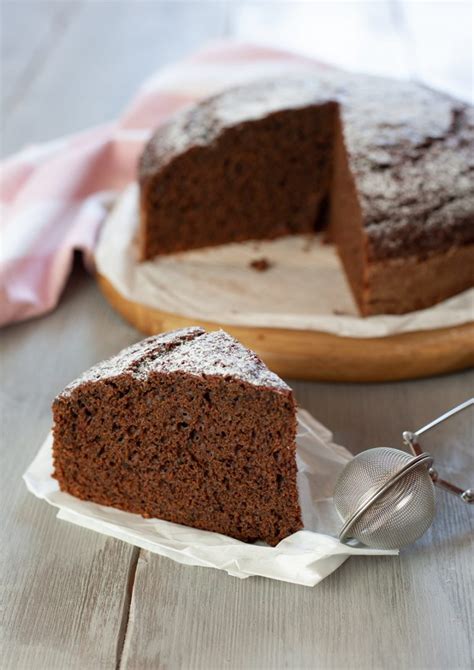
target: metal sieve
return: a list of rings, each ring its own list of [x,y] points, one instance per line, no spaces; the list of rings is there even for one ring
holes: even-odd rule
[[[400,548],[415,541],[425,533],[432,523],[435,513],[435,499],[433,483],[468,503],[474,502],[474,489],[463,490],[441,478],[432,466],[433,458],[423,451],[418,441],[419,436],[455,414],[474,404],[474,397],[449,411],[415,432],[404,431],[403,440],[412,453],[390,448],[373,448],[359,454],[347,464],[338,479],[334,492],[334,503],[343,523],[339,536],[340,541],[355,539],[370,547],[385,549]]]

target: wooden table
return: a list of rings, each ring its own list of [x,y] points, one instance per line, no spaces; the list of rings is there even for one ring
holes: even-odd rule
[[[473,509],[441,494],[436,522],[423,539],[396,558],[353,558],[313,590],[255,577],[242,581],[217,571],[183,566],[120,542],[56,520],[55,510],[29,495],[20,479],[51,425],[50,402],[57,392],[82,370],[140,337],[110,309],[78,261],[60,306],[51,315],[4,329],[2,334],[1,385],[1,480],[2,514],[0,551],[2,592],[1,667],[18,669],[187,668],[470,668],[473,663]],[[198,47],[205,40],[230,34],[248,10],[248,3],[137,3],[87,2],[3,2],[3,150],[9,152],[28,142],[50,138],[113,118],[127,101],[139,81],[157,67]],[[439,378],[406,383],[362,385],[291,382],[300,403],[334,431],[336,440],[355,451],[379,444],[399,446],[401,430],[419,426],[472,394],[474,373],[466,372]]]

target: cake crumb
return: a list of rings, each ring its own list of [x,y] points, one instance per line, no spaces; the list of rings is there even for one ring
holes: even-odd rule
[[[253,260],[249,263],[250,267],[259,272],[263,272],[269,270],[272,265],[272,264],[267,258],[263,257],[256,259]]]
[[[334,315],[343,316],[350,315],[349,312],[342,310],[337,309],[333,309],[332,312]]]
[[[310,252],[313,246],[316,239],[314,232],[311,232],[304,235],[303,245],[302,247],[302,251],[306,253]]]

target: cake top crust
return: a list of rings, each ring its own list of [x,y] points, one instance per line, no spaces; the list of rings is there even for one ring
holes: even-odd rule
[[[356,185],[371,257],[384,258],[414,251],[418,252],[470,242],[474,237],[474,114],[473,107],[442,93],[413,82],[349,73],[333,68],[315,67],[314,74],[306,72],[278,79],[258,81],[225,91],[179,113],[158,129],[147,145],[140,161],[139,178],[142,186],[175,158],[197,147],[213,148],[227,129],[286,110],[333,103],[339,111],[349,164]]]
[[[315,68],[314,74],[295,74],[276,79],[264,79],[223,91],[177,113],[154,133],[145,150],[140,167],[140,174],[144,177],[150,171],[155,171],[158,163],[164,164],[171,158],[193,147],[208,146],[218,139],[222,132],[239,124],[262,119],[273,113],[333,102],[342,106],[346,138],[353,149],[379,147],[387,150],[396,145],[424,146],[427,140],[440,140],[453,130],[453,115],[469,107],[447,95],[411,81],[401,81],[374,76],[347,73],[335,68]],[[375,164],[386,164],[387,155],[371,154]]]
[[[220,377],[244,382],[251,385],[287,393],[291,391],[290,387],[274,373],[269,370],[259,357],[223,330],[208,332],[199,327],[190,327],[147,338],[124,349],[115,356],[95,365],[67,386],[59,397],[67,397],[76,389],[85,384],[105,381],[124,375],[144,381],[153,373],[172,373],[181,372],[200,377]]]

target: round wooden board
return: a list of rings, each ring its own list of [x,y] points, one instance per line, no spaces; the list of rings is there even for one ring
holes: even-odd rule
[[[352,338],[314,331],[236,326],[198,320],[158,310],[126,299],[105,277],[98,275],[97,279],[102,292],[114,309],[139,330],[149,335],[193,325],[200,325],[208,330],[223,328],[259,354],[268,366],[280,376],[299,379],[354,382],[389,381],[425,377],[474,366],[474,323],[436,330],[422,331],[380,338]]]

